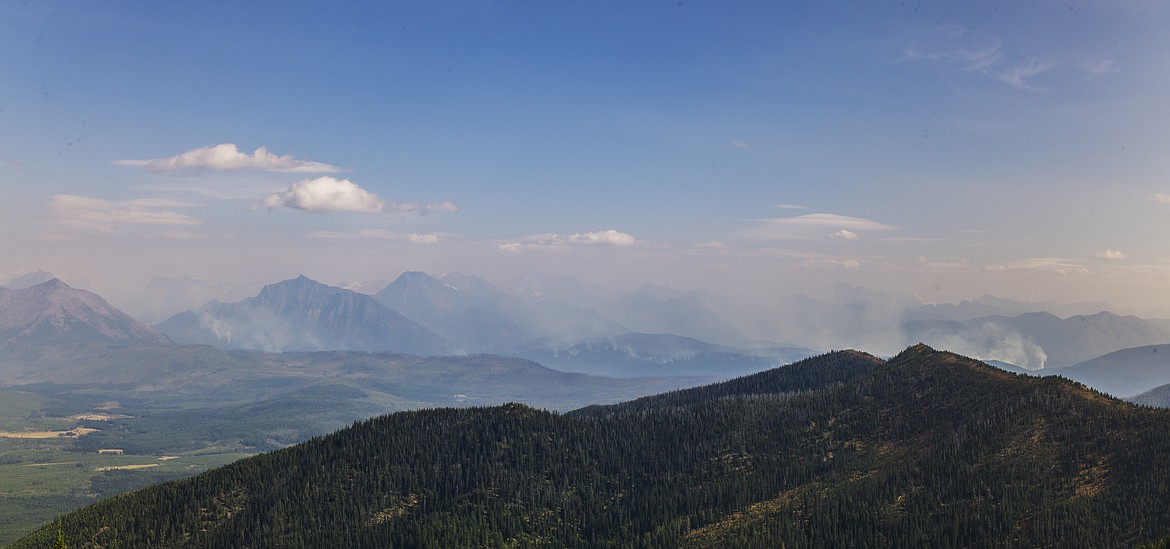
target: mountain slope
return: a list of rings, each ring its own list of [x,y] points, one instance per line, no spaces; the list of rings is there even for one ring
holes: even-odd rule
[[[517,315],[507,304],[489,294],[467,291],[421,272],[405,272],[389,285],[373,296],[376,300],[442,336],[464,352],[506,352],[531,339],[535,336],[518,324]]]
[[[179,314],[158,325],[159,329],[181,343],[211,345],[224,348],[275,351],[352,350],[401,352],[413,354],[440,354],[449,350],[441,337],[363,294],[322,284],[303,276],[264,287],[258,296],[233,303],[212,302],[196,310]]]
[[[1170,383],[1170,344],[1137,347],[1120,350],[1068,367],[1051,372],[1075,380],[1116,396],[1127,397]]]
[[[525,545],[610,546],[1129,546],[1170,536],[1170,413],[1127,405],[1063,379],[1017,376],[959,356],[916,346],[883,364],[862,355],[829,354],[800,363],[799,371],[852,367],[834,383],[806,383],[803,391],[757,383],[724,385],[709,394],[679,393],[687,397],[560,416],[521,406],[402,413],[376,418],[295,447],[252,458],[188,480],[153,487],[67,515],[59,522],[69,544],[117,542],[135,546],[508,546]],[[43,547],[53,540],[57,527],[49,526],[13,547]]]
[[[0,288],[0,346],[13,349],[47,346],[66,348],[98,344],[131,346],[140,345],[170,345],[171,341],[156,330],[138,322],[91,292],[71,288],[56,278],[25,289]]]
[[[540,338],[517,350],[516,354],[562,371],[619,377],[630,377],[664,375],[699,375],[725,378],[753,373],[810,356],[813,352],[799,348],[771,348],[748,350],[729,348],[671,334],[626,333],[619,335],[586,339],[576,344],[566,345],[558,344],[553,338]]]

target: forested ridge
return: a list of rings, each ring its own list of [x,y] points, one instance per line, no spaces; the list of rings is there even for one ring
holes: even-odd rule
[[[424,410],[378,417],[300,445],[264,454],[191,478],[159,485],[107,500],[68,515],[14,545],[18,547],[51,547],[60,526],[69,547],[510,547],[841,546],[1130,546],[1170,537],[1170,412],[1126,404],[1064,379],[1017,376],[962,357],[917,346],[886,362],[852,351],[832,353],[730,382],[561,415],[514,404],[489,408]]]

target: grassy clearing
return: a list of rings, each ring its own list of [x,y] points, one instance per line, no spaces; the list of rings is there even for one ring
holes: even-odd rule
[[[66,430],[54,431],[37,431],[33,430],[15,431],[0,431],[0,438],[23,439],[31,439],[76,438],[99,430],[95,429],[82,427],[75,427]]]

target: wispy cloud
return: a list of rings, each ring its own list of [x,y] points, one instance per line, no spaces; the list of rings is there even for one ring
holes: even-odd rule
[[[1119,70],[1115,59],[1109,58],[1092,57],[1081,59],[1076,65],[1083,71],[1093,76],[1104,76],[1117,73]]]
[[[852,240],[859,240],[861,237],[856,233],[852,231],[846,229],[842,229],[829,235],[830,237],[835,239]]]
[[[961,47],[951,49],[925,50],[914,48],[904,48],[903,53],[903,60],[914,61],[941,61],[955,64],[968,71],[984,71],[998,62],[1003,58],[1002,43],[997,39],[985,45],[972,49]]]
[[[1170,194],[1164,193],[1157,193],[1151,196],[1152,201],[1159,204],[1170,205]]]
[[[1093,257],[1100,259],[1113,260],[1123,260],[1129,258],[1128,254],[1126,254],[1119,250],[1113,249],[1106,249],[1095,253]]]
[[[750,238],[771,239],[804,239],[829,237],[856,240],[861,238],[860,232],[873,231],[890,231],[898,228],[874,220],[828,213],[816,213],[791,217],[775,218],[760,220],[755,228],[745,231],[743,235]]]
[[[1026,91],[1035,92],[1042,92],[1043,89],[1032,84],[1029,80],[1034,77],[1047,72],[1054,67],[1054,64],[1040,61],[1036,59],[1030,59],[1027,64],[1015,66],[1007,70],[998,73],[999,80],[1015,88]]]
[[[340,167],[320,162],[297,159],[287,155],[276,155],[261,146],[251,153],[241,152],[235,144],[226,143],[189,150],[171,157],[141,160],[119,160],[114,163],[120,165],[142,167],[149,171],[160,172],[183,170],[207,170],[226,171],[249,170],[300,173],[333,173],[347,171]]]
[[[437,234],[403,233],[399,233],[381,229],[365,229],[354,232],[315,231],[307,235],[312,238],[327,239],[376,239],[402,241],[418,244],[435,244],[439,242],[441,236]]]
[[[801,262],[801,266],[807,269],[842,269],[851,271],[860,269],[861,265],[860,261],[853,259],[807,259]]]
[[[742,141],[738,140],[732,140],[731,143],[733,146],[740,150],[744,150],[745,151],[750,149],[749,145],[748,145]]]
[[[124,224],[161,225],[202,225],[200,220],[173,210],[200,206],[195,203],[165,199],[137,199],[114,201],[71,195],[54,195],[47,206],[52,218],[62,224],[79,229],[106,232],[114,231]]]
[[[160,192],[180,194],[192,194],[220,200],[248,200],[260,195],[278,192],[285,186],[251,182],[243,183],[237,181],[227,182],[211,182],[205,181],[200,183],[183,182],[179,183],[152,183],[139,186],[138,189]]]
[[[142,235],[145,238],[153,238],[169,240],[184,240],[188,241],[197,240],[207,240],[210,238],[208,235],[192,231],[176,230],[170,230],[149,234]]]
[[[986,270],[993,272],[1024,271],[1030,271],[1047,272],[1061,275],[1080,274],[1089,274],[1089,270],[1075,260],[1066,258],[1030,258],[1021,260],[987,266]]]
[[[428,204],[422,208],[423,213],[448,212],[457,212],[461,210],[457,205],[449,201],[443,201],[443,202]]]
[[[503,252],[517,253],[528,250],[561,251],[577,246],[592,246],[596,245],[626,247],[634,245],[638,242],[635,237],[629,234],[612,229],[568,235],[550,234],[532,235],[510,242],[499,244],[496,248]]]
[[[977,73],[1005,84],[1019,90],[1037,93],[1045,90],[1032,82],[1033,78],[1047,72],[1056,67],[1056,63],[1033,58],[1023,62],[1008,59],[1002,39],[971,32],[956,23],[941,26],[924,38],[930,43],[925,46],[908,47],[903,49],[902,61],[944,63],[964,71]],[[1085,70],[1109,71],[1113,60],[1103,60],[1096,65],[1082,66]]]
[[[793,204],[776,204],[775,207],[779,209],[790,210],[805,210],[809,208],[803,205]]]
[[[313,213],[338,213],[342,212],[375,214],[386,213],[406,213],[418,211],[424,214],[436,212],[455,212],[459,210],[458,206],[448,201],[422,206],[416,203],[398,203],[384,201],[375,194],[346,179],[338,179],[328,176],[323,176],[315,179],[303,180],[293,184],[284,192],[272,194],[253,204],[253,209],[265,208],[270,211],[287,208]]]

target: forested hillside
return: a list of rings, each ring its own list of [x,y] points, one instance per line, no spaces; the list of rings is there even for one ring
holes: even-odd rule
[[[741,380],[616,406],[560,415],[519,405],[400,413],[364,421],[332,435],[242,461],[187,480],[164,484],[108,500],[63,517],[59,525],[70,547],[202,547],[709,546],[719,544],[775,546],[1129,546],[1170,536],[1170,412],[1129,405],[1063,379],[1017,376],[969,359],[916,346],[885,363],[858,352],[833,353]],[[50,525],[13,547],[48,547],[57,537],[58,525]]]

